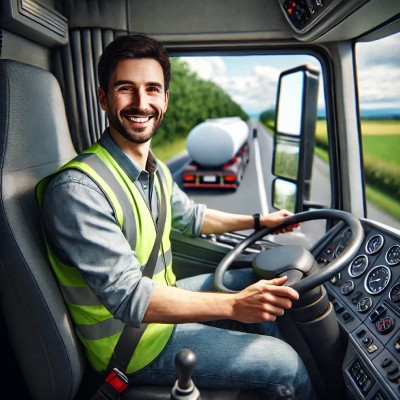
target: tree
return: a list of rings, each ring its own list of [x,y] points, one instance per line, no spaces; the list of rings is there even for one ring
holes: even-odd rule
[[[171,58],[171,71],[170,94],[169,106],[164,119],[163,123],[152,140],[153,145],[157,146],[166,141],[172,141],[178,138],[185,138],[193,127],[209,118],[216,118],[223,117],[238,116],[247,121],[249,118],[242,108],[219,86],[212,82],[201,79],[193,72],[189,68],[185,62],[176,58]]]

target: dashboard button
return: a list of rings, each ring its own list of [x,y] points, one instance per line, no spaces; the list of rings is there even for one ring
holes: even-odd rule
[[[372,338],[368,337],[364,337],[362,340],[362,344],[367,347],[368,346],[373,342]]]
[[[387,358],[384,359],[381,364],[382,367],[385,368],[392,364],[393,362],[393,360],[387,357]]]

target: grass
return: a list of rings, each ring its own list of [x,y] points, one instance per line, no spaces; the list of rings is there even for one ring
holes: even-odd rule
[[[379,160],[387,164],[389,168],[393,168],[397,170],[400,166],[400,159],[398,151],[400,147],[400,120],[362,120],[361,125],[364,159],[370,158]],[[383,211],[391,215],[398,220],[400,220],[400,205],[399,198],[396,198],[369,184],[367,179],[366,186],[366,192],[367,202],[370,202]],[[326,161],[329,160],[327,149],[328,144],[326,122],[318,119],[316,129],[316,136],[319,146],[315,148],[316,154]]]
[[[152,150],[158,159],[159,159],[164,162],[165,162],[169,160],[178,154],[186,150],[186,138],[180,138],[165,144],[164,144],[156,146],[152,146]]]
[[[366,195],[368,202],[373,204],[382,211],[393,216],[395,218],[400,221],[400,204],[398,200],[394,199],[386,194],[379,191],[368,185],[366,187]]]
[[[365,156],[370,156],[374,158],[380,159],[398,166],[400,167],[400,156],[399,152],[400,148],[400,123],[399,126],[399,135],[385,134],[363,134],[362,138],[363,140],[363,148]]]

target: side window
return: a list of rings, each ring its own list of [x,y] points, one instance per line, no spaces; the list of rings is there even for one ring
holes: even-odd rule
[[[175,180],[191,198],[208,206],[230,212],[251,214],[255,212],[267,213],[275,211],[272,205],[272,160],[273,138],[278,79],[281,72],[306,64],[318,69],[321,77],[319,90],[318,119],[316,126],[316,145],[309,199],[313,203],[330,207],[330,182],[327,135],[322,70],[320,63],[316,58],[308,55],[259,55],[245,56],[234,56],[181,57],[172,59],[172,77],[170,87],[170,104],[163,124],[153,139],[152,145],[156,155],[165,161],[173,159],[172,168]],[[217,162],[213,165],[200,165],[202,157],[188,145],[187,138],[194,127],[209,119],[237,116],[248,123],[249,158],[244,170],[236,177],[230,173],[236,168],[225,168],[228,164],[232,166],[231,160],[224,160],[224,166]],[[214,153],[217,160],[224,154],[224,147],[235,146],[235,139],[221,134],[221,141],[216,129],[215,135],[204,133],[204,143],[199,143],[202,153]],[[233,188],[227,184],[237,180],[238,186]],[[246,150],[240,149],[244,152],[235,154],[245,159]],[[188,179],[187,186],[183,180],[183,174]],[[175,148],[168,152],[168,144]]]
[[[356,44],[356,55],[362,138],[364,169],[366,187],[367,207],[367,217],[373,219],[393,227],[400,228],[400,159],[399,155],[400,141],[400,34],[396,34],[386,38],[371,42],[360,42]]]

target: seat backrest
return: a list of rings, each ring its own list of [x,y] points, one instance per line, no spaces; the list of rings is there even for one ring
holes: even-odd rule
[[[0,212],[0,296],[2,312],[12,346],[32,399],[53,400],[72,399],[77,392],[85,366],[85,359],[76,336],[60,291],[47,260],[46,252],[43,242],[38,209],[35,197],[35,186],[37,182],[76,155],[70,137],[63,100],[58,82],[52,74],[41,69],[15,61],[2,59],[0,63]]]

